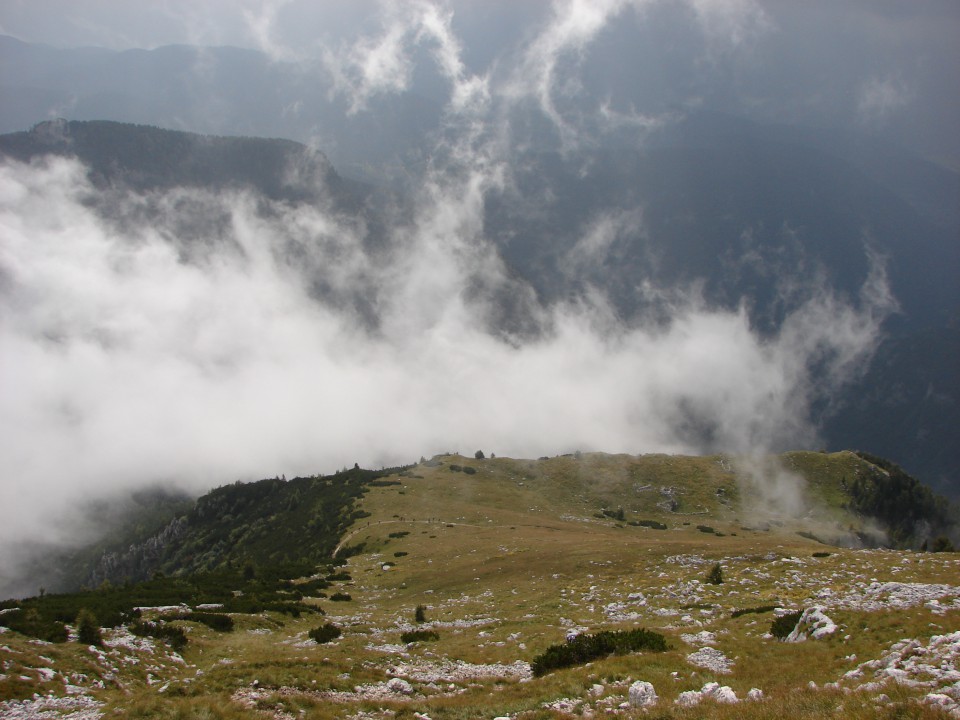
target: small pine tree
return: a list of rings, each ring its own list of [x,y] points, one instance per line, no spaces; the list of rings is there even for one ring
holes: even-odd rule
[[[718,585],[724,583],[723,577],[722,568],[719,562],[714,564],[714,565],[709,572],[706,579],[708,583]]]
[[[415,623],[422,623],[426,621],[426,608],[423,604],[416,606],[415,613]]]
[[[93,645],[97,646],[101,645],[102,641],[100,630],[97,620],[93,613],[86,608],[82,608],[77,615],[76,621],[78,636],[78,642],[85,645]]]
[[[476,459],[480,460],[485,458],[485,455],[482,450],[478,450],[475,454],[475,459]]]

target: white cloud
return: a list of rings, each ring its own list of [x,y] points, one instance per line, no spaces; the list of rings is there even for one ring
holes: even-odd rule
[[[895,76],[873,77],[861,85],[857,97],[857,112],[861,122],[868,125],[879,125],[884,123],[890,115],[907,106],[910,101],[910,92],[901,79]]]
[[[428,48],[438,71],[451,86],[451,110],[462,111],[477,103],[484,103],[488,94],[488,78],[469,74],[461,59],[462,47],[451,26],[453,10],[428,0],[413,0],[409,2],[382,2],[380,34],[361,37],[334,50],[327,49],[324,54],[324,64],[333,79],[334,91],[348,97],[350,112],[363,111],[371,97],[381,94],[396,94],[408,89],[411,82],[417,48]]]
[[[490,177],[475,173],[431,186],[412,224],[395,228],[393,255],[378,260],[364,254],[354,227],[316,208],[275,206],[269,218],[258,214],[255,203],[244,195],[200,196],[200,207],[229,215],[223,247],[185,260],[169,240],[168,218],[122,233],[83,202],[90,189],[77,165],[64,160],[39,166],[4,165],[0,171],[0,272],[3,278],[0,350],[0,474],[19,491],[9,499],[0,541],[57,534],[50,521],[86,495],[174,479],[198,489],[240,478],[329,471],[357,461],[366,466],[410,461],[426,453],[481,447],[501,455],[532,456],[576,449],[633,452],[745,451],[810,444],[816,435],[807,420],[808,402],[856,372],[872,349],[887,301],[882,293],[865,298],[858,310],[822,292],[787,320],[779,336],[766,340],[752,331],[747,313],[705,309],[694,300],[675,303],[669,322],[627,326],[615,321],[598,300],[540,310],[544,331],[538,339],[507,341],[487,332],[483,307],[464,290],[476,275],[501,283],[505,272],[482,238],[482,199]],[[350,293],[358,288],[378,309],[381,325],[371,331],[350,310]],[[623,218],[612,226],[598,225],[587,241],[594,251],[635,221]],[[318,278],[332,290],[326,304],[311,298],[309,289]],[[870,286],[884,288],[879,274]]]

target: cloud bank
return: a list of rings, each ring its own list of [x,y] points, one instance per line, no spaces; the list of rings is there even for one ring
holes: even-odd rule
[[[465,291],[479,272],[496,284],[504,270],[482,237],[471,235],[479,210],[458,188],[431,200],[398,236],[387,258],[367,255],[357,228],[316,208],[275,206],[267,217],[253,197],[241,194],[202,197],[202,208],[229,218],[219,249],[186,260],[168,234],[182,205],[168,198],[169,215],[136,232],[120,231],[83,201],[93,191],[77,163],[61,160],[32,166],[4,165],[0,171],[0,209],[2,288],[0,455],[7,487],[16,487],[0,542],[53,534],[49,520],[86,496],[168,480],[199,490],[238,478],[328,472],[357,461],[366,466],[401,463],[448,449],[527,457],[577,449],[632,452],[746,451],[810,445],[816,434],[807,421],[810,402],[834,390],[870,355],[888,302],[881,273],[875,274],[859,307],[846,305],[824,290],[788,318],[777,336],[763,339],[752,330],[747,313],[702,308],[693,298],[672,304],[669,321],[627,326],[615,320],[598,297],[538,310],[543,333],[526,341],[487,332],[485,301]],[[377,305],[379,325],[367,327],[347,303],[317,301],[310,290],[319,281],[346,294],[360,283]]]

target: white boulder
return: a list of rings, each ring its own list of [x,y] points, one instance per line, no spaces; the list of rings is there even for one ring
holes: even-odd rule
[[[814,606],[804,610],[793,631],[785,638],[785,642],[802,642],[808,638],[815,639],[820,639],[836,632],[837,626],[824,612],[822,606]]]
[[[389,680],[386,685],[389,690],[396,693],[407,695],[413,694],[414,689],[410,683],[401,678],[394,677]]]
[[[658,697],[652,684],[645,681],[636,681],[630,686],[628,695],[630,705],[634,707],[647,707],[655,705],[658,701]]]
[[[740,701],[739,700],[734,691],[728,686],[722,686],[716,690],[716,692],[712,694],[712,698],[719,703],[734,704]]]
[[[693,690],[694,691],[687,691],[680,693],[675,702],[678,705],[682,707],[692,707],[698,705],[701,701],[703,697],[702,692]]]

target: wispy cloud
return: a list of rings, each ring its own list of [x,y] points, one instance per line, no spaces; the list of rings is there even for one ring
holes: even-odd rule
[[[900,78],[891,75],[883,77],[872,77],[861,85],[857,97],[857,113],[861,122],[868,125],[881,125],[893,114],[907,106],[910,101],[910,91]]]

